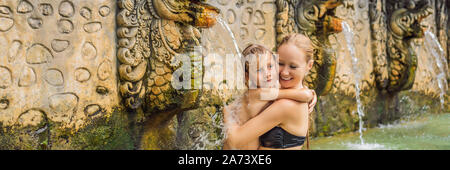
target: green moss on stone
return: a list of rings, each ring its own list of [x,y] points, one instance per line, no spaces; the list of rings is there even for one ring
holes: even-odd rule
[[[4,127],[0,122],[0,150],[44,150],[49,149],[48,141],[49,133],[48,128],[50,127],[46,124],[40,124],[40,126],[34,126],[20,127],[15,125],[13,126],[8,126]]]
[[[109,117],[106,116],[89,121],[86,126],[75,132],[70,128],[61,128],[61,124],[50,121],[34,126],[21,127],[17,125],[11,126],[3,126],[0,122],[0,150],[41,150],[50,149],[55,150],[78,149],[96,150],[97,149],[105,150],[134,149],[134,139],[130,129],[127,113],[120,109],[114,109],[114,110]]]
[[[91,123],[73,135],[71,145],[75,148],[91,150],[125,150],[134,149],[134,142],[129,125],[128,120],[127,113],[120,109],[116,109],[111,115],[110,117],[105,117],[92,120],[92,123]]]

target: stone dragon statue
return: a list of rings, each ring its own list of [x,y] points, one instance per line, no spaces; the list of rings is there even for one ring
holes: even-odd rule
[[[314,65],[309,74],[305,79],[308,87],[315,90],[318,95],[326,95],[331,89],[335,74],[336,64],[336,60],[334,52],[332,52],[330,43],[328,37],[332,34],[342,32],[341,24],[341,20],[335,16],[335,9],[342,4],[342,0],[277,0],[276,3],[278,12],[276,18],[277,43],[280,43],[283,37],[296,32],[301,33],[307,36],[312,40],[314,48]]]
[[[410,45],[412,39],[424,37],[424,29],[421,23],[423,19],[432,14],[432,9],[427,0],[416,0],[412,1],[408,0],[394,0],[392,1],[386,1],[387,27],[388,28],[386,45],[387,51],[386,61],[382,70],[377,64],[381,65],[375,61],[375,71],[377,86],[380,90],[385,90],[390,93],[411,89],[414,83],[416,69],[417,67],[417,57]],[[383,71],[388,73],[383,73]]]
[[[129,109],[138,111],[143,110],[146,124],[154,126],[160,126],[172,118],[176,114],[196,107],[201,91],[197,89],[186,89],[176,90],[171,86],[173,72],[182,66],[179,62],[173,62],[173,59],[177,57],[181,54],[188,54],[193,51],[194,47],[200,45],[200,33],[199,28],[207,28],[212,26],[216,23],[215,16],[219,13],[218,9],[204,3],[205,0],[118,0],[117,29],[118,46],[117,55],[119,63],[120,91],[124,105]],[[202,76],[202,73],[191,76]]]

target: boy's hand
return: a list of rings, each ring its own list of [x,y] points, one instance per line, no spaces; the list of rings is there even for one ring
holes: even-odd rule
[[[309,113],[313,112],[314,110],[314,108],[317,102],[317,96],[314,90],[311,90],[313,94],[313,98],[311,102],[310,101],[308,107],[309,107],[308,109]]]

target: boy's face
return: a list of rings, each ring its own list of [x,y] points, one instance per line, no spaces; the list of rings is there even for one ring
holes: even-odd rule
[[[278,80],[277,64],[274,58],[271,53],[265,53],[265,54],[253,57],[250,57],[254,59],[255,60],[249,61],[249,83],[249,87],[250,89],[261,88],[272,88],[276,87]]]

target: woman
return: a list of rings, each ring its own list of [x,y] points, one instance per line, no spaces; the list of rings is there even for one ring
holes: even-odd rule
[[[315,97],[314,93],[303,86],[303,79],[312,67],[313,63],[312,57],[313,51],[310,40],[307,37],[300,34],[295,34],[285,38],[280,45],[278,49],[280,57],[279,60],[279,75],[281,88],[287,90],[280,90],[277,101],[272,102],[259,100],[251,94],[256,94],[261,93],[259,89],[250,89],[244,98],[236,102],[248,107],[237,107],[233,105],[224,109],[224,120],[228,129],[224,149],[264,149],[301,149],[308,133],[309,121],[308,102]],[[267,75],[258,75],[259,71],[254,76],[247,72],[247,65],[245,65],[246,79],[257,76],[257,80],[261,79],[272,81],[272,79],[264,77],[271,77],[274,72],[271,70],[266,71]],[[274,62],[273,57],[266,57],[268,60],[258,60],[258,70],[265,67],[271,69],[270,65]],[[261,61],[267,61],[267,66],[263,65]],[[232,115],[239,115],[233,119],[239,122],[233,121]],[[247,52],[249,47],[243,53],[245,57]],[[256,81],[257,85],[265,81]],[[263,52],[264,56],[268,56],[267,52]],[[251,83],[255,81],[248,81]],[[263,86],[256,86],[260,88]],[[231,113],[235,112],[238,114]]]

